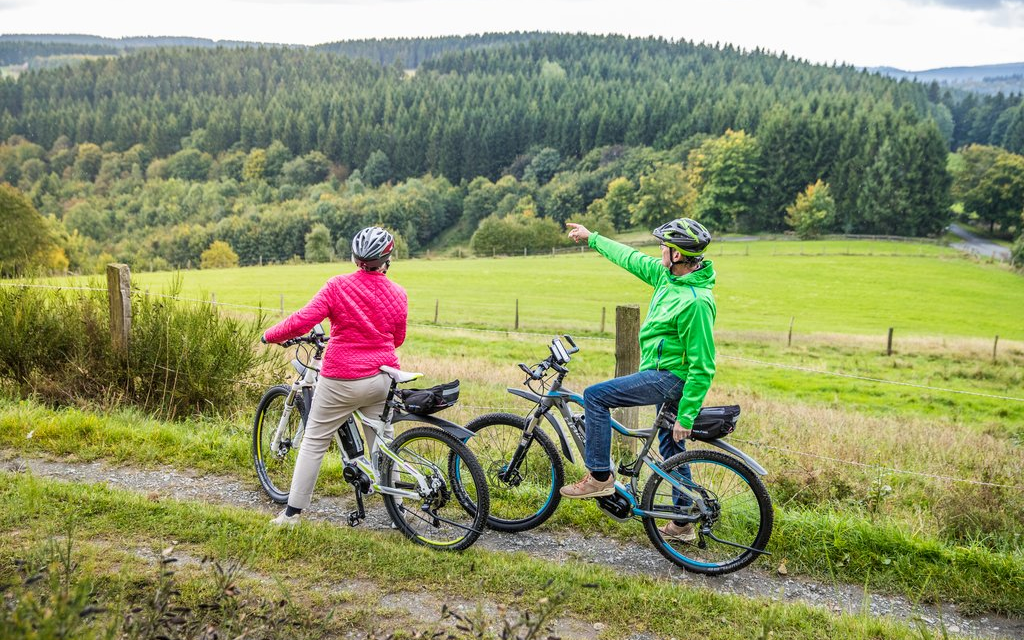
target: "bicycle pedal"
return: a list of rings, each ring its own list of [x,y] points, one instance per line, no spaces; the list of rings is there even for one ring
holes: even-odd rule
[[[362,520],[358,512],[353,512],[348,515],[348,523],[350,527],[354,527],[360,524]]]

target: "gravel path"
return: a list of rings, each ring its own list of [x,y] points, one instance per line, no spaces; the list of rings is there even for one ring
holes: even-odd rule
[[[961,616],[952,605],[933,606],[917,604],[903,597],[874,593],[866,594],[861,587],[844,584],[827,584],[800,577],[778,575],[775,571],[754,567],[722,577],[712,578],[687,573],[668,563],[650,546],[595,537],[589,538],[572,531],[553,532],[542,530],[516,534],[488,533],[476,543],[483,548],[504,552],[521,552],[533,557],[561,563],[571,559],[606,566],[627,574],[641,574],[725,593],[783,601],[798,601],[833,612],[861,613],[866,606],[872,615],[887,616],[909,624],[919,620],[936,631],[943,625],[951,633],[983,638],[1024,638],[1024,621],[990,614],[976,617]],[[72,463],[24,457],[15,452],[0,450],[0,468],[17,471],[29,471],[38,476],[78,482],[103,483],[112,487],[144,493],[152,499],[170,498],[245,507],[273,514],[280,508],[266,498],[255,481],[248,483],[229,477],[208,475],[175,469],[151,470],[111,466],[101,462]],[[347,525],[347,513],[355,506],[346,498],[318,497],[303,517]],[[371,497],[367,505],[368,517],[363,526],[379,530],[390,530],[391,525],[378,499]]]

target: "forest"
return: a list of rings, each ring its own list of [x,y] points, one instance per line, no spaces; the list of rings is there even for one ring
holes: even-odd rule
[[[1020,233],[1019,182],[1024,182],[1024,101],[1018,96],[964,94],[840,65],[815,65],[780,54],[652,38],[517,33],[462,37],[332,43],[313,47],[149,47],[0,80],[0,178],[45,219],[54,245],[45,267],[89,271],[109,257],[153,269],[195,266],[213,241],[228,243],[241,265],[346,256],[344,239],[361,225],[380,222],[396,230],[411,253],[467,242],[474,251],[491,254],[550,249],[562,241],[559,232],[567,218],[584,218],[597,228],[624,229],[683,214],[698,217],[717,231],[827,233],[935,236],[951,221],[951,204],[969,202],[972,220],[1010,238]]]

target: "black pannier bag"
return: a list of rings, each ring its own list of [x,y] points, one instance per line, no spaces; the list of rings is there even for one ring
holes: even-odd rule
[[[740,414],[740,405],[735,405],[723,406],[704,407],[700,411],[692,426],[691,435],[694,439],[707,441],[717,439],[726,436],[734,431]]]
[[[452,406],[458,401],[460,391],[459,380],[454,381],[425,389],[401,389],[396,392],[404,405],[408,413],[424,415],[435,413]]]

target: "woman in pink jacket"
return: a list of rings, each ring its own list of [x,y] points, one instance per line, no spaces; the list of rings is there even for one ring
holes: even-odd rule
[[[307,420],[305,434],[296,462],[287,507],[271,523],[277,525],[292,525],[299,521],[301,511],[308,507],[323,457],[335,433],[356,409],[372,421],[381,417],[391,382],[390,377],[378,369],[383,365],[399,368],[396,350],[405,341],[408,305],[406,291],[386,277],[395,242],[391,234],[379,227],[368,227],[356,234],[352,242],[352,259],[359,267],[354,273],[335,276],[329,280],[307,305],[267,331],[263,337],[266,342],[278,343],[305,334],[325,318],[330,320],[331,339],[326,350],[322,370]],[[368,452],[372,450],[375,437],[372,426],[364,425]]]

